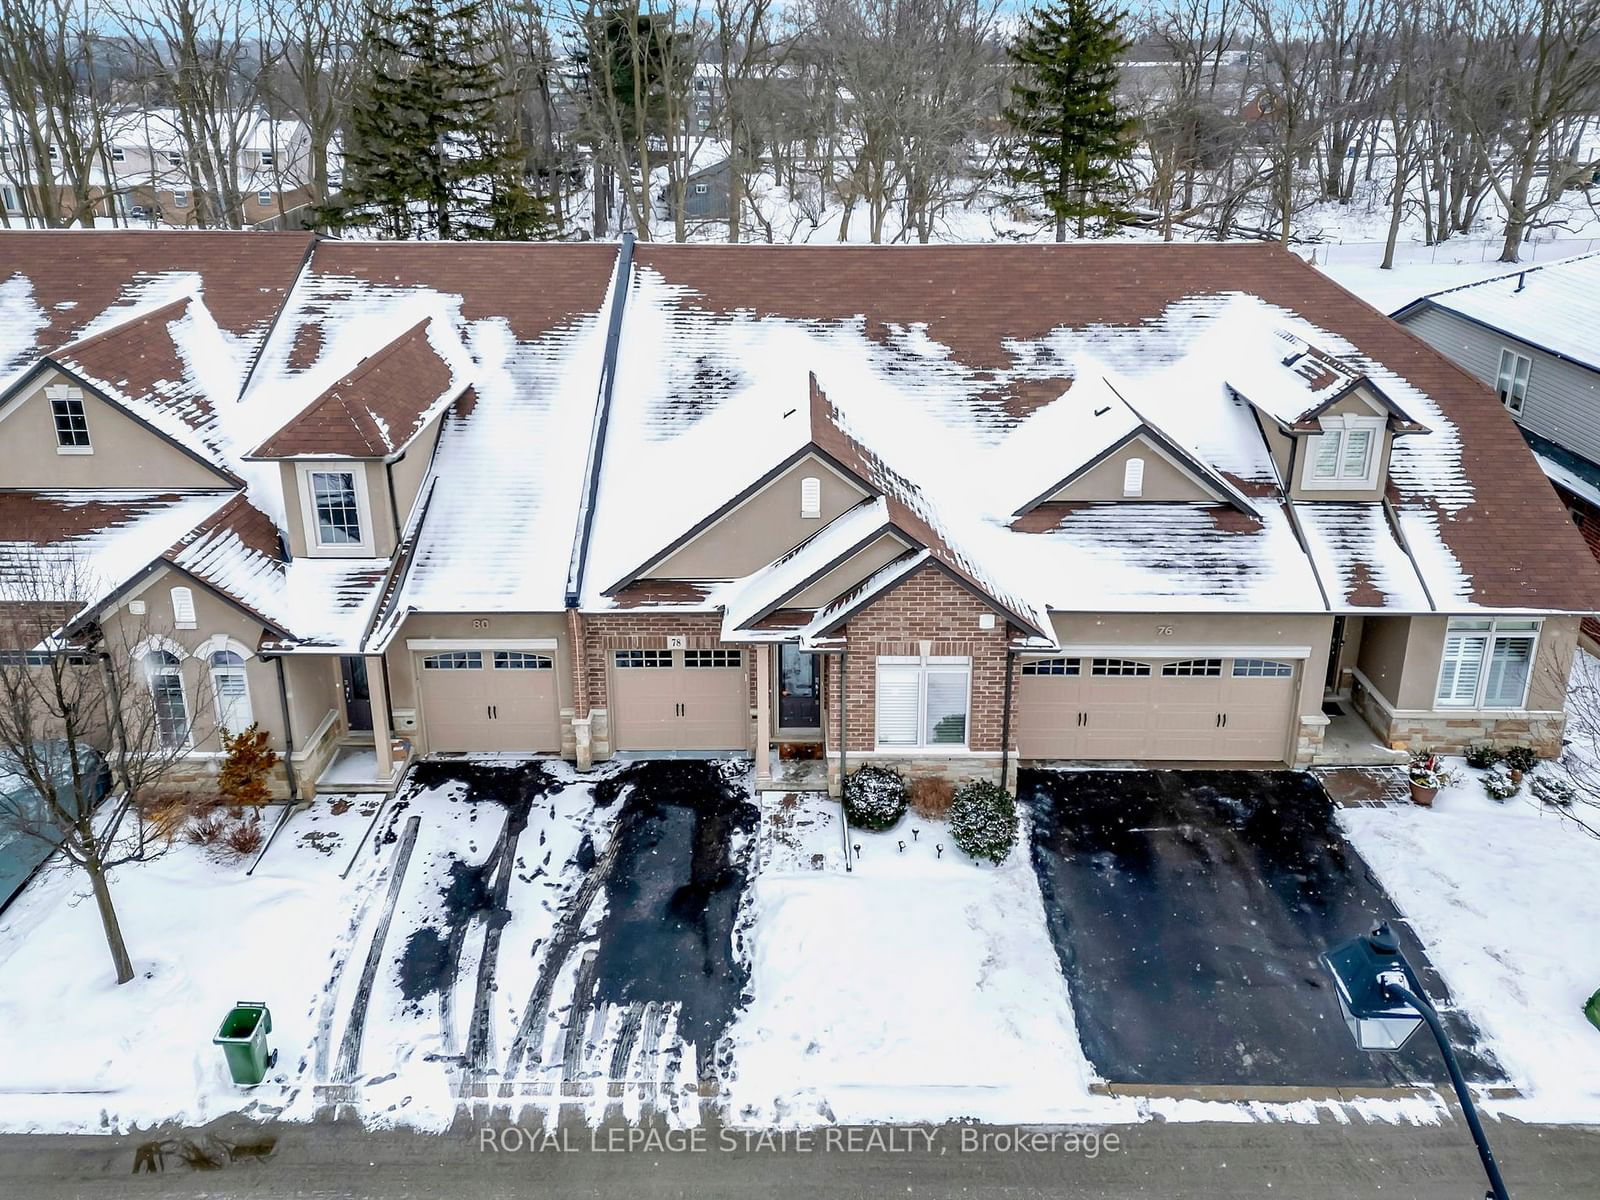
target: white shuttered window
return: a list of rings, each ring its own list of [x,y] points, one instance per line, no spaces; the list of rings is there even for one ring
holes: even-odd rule
[[[1540,624],[1536,620],[1452,620],[1446,636],[1436,697],[1438,707],[1496,708],[1521,708],[1525,704]]]
[[[939,657],[922,658],[885,656],[877,659],[876,742],[880,748],[935,748],[962,749],[967,745],[971,663],[969,658]]]

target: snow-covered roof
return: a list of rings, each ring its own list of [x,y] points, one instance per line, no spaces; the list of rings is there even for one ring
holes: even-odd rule
[[[1373,609],[1425,612],[1433,609],[1416,567],[1396,536],[1380,504],[1296,503],[1295,512],[1330,605],[1335,611]]]
[[[169,548],[229,502],[229,492],[157,492],[75,489],[71,490],[0,491],[0,600],[22,603],[60,602],[92,609],[160,559]]]
[[[1422,305],[1431,305],[1479,323],[1600,372],[1600,343],[1595,334],[1600,322],[1600,252],[1577,257],[1519,269],[1502,276],[1429,294],[1397,311],[1397,317]]]

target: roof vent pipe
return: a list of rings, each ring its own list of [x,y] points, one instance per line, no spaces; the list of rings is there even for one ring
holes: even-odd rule
[[[1518,283],[1515,289],[1516,294],[1521,292],[1525,289],[1526,272],[1524,271],[1518,273]]]

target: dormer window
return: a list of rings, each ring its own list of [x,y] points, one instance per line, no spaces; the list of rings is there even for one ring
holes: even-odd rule
[[[335,468],[301,462],[298,469],[309,551],[313,556],[370,555],[373,551],[364,473],[357,467]]]
[[[1323,432],[1307,438],[1306,466],[1302,484],[1307,489],[1370,490],[1377,487],[1384,420],[1376,417],[1369,418],[1346,415],[1323,420]]]

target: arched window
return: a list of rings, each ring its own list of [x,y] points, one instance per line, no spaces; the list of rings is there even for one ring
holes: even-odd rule
[[[217,720],[220,727],[235,734],[249,727],[254,721],[244,658],[233,650],[223,649],[212,652],[208,658],[216,704]]]
[[[152,693],[156,731],[162,745],[170,749],[184,745],[189,735],[189,721],[178,656],[166,650],[156,648],[145,655],[143,661]]]

